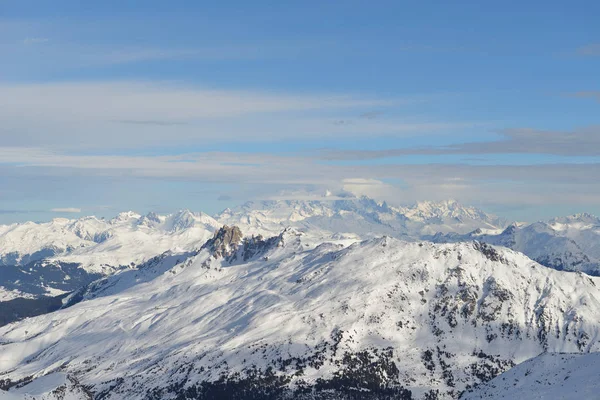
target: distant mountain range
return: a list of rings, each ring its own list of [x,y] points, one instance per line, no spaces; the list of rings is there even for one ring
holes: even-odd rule
[[[476,240],[500,246],[504,246],[523,253],[545,266],[560,270],[581,271],[594,275],[600,275],[600,218],[587,214],[580,214],[566,217],[556,218],[546,222],[538,222],[530,224],[513,224],[501,232],[489,232],[479,229],[464,235],[456,233],[438,234],[424,238],[436,242],[456,242]]]
[[[26,223],[0,226],[0,302],[19,297],[57,296],[75,290],[94,280],[123,269],[130,269],[166,251],[183,252],[196,250],[222,225],[236,225],[247,234],[275,235],[287,227],[294,227],[307,235],[307,244],[314,246],[325,241],[347,245],[360,240],[386,235],[409,241],[459,242],[475,240],[506,247],[522,252],[544,265],[557,269],[580,271],[595,275],[600,274],[600,223],[598,218],[585,214],[529,224],[513,224],[475,208],[461,205],[455,201],[423,202],[407,207],[396,207],[365,197],[350,197],[336,200],[293,201],[289,200],[250,202],[234,209],[227,209],[215,216],[183,210],[169,215],[148,214],[143,216],[133,212],[124,212],[109,220],[87,217],[74,220],[56,219],[47,223]]]

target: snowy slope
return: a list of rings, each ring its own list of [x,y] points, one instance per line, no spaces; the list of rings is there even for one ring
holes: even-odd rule
[[[490,399],[510,399],[533,400],[544,399],[567,400],[573,399],[590,400],[598,399],[600,395],[600,381],[597,376],[600,371],[600,353],[578,354],[552,353],[545,353],[519,365],[475,389],[464,394],[461,399],[467,400]]]
[[[0,227],[0,301],[9,300],[22,292],[25,297],[32,296],[49,295],[54,296],[77,289],[101,276],[107,276],[121,269],[130,268],[168,250],[185,251],[199,248],[220,224],[208,215],[185,210],[164,217],[151,212],[144,216],[131,212],[125,212],[110,220],[87,217],[74,220],[56,219],[48,223],[26,223]]]
[[[497,245],[504,246],[523,253],[542,264],[555,269],[581,271],[595,275],[600,275],[600,219],[588,214],[580,214],[573,216],[558,218],[545,222],[538,222],[526,225],[513,224],[500,233],[488,233],[478,230],[465,235],[453,234],[438,234],[429,238],[435,242],[456,242],[468,240],[478,240]]]
[[[77,380],[62,373],[52,373],[34,380],[26,385],[19,387],[15,387],[9,392],[0,390],[0,400],[93,400],[92,394],[80,384]]]
[[[340,398],[349,393],[361,393],[361,398],[457,398],[460,392],[544,351],[580,352],[599,351],[600,309],[600,278],[548,269],[515,252],[474,242],[454,244],[410,243],[387,237],[374,239],[344,247],[333,243],[307,247],[300,232],[290,229],[273,239],[245,238],[232,229],[218,232],[199,253],[180,263],[168,252],[136,272],[124,271],[108,279],[110,283],[88,288],[74,306],[0,328],[0,376],[13,381],[61,370],[109,399],[167,399],[186,394],[206,396],[240,390],[283,397],[306,398],[311,393],[333,393]]]
[[[84,217],[76,220],[62,219],[55,219],[47,223],[26,223],[0,226],[0,265],[24,265],[37,260],[45,259],[71,263],[79,263],[90,272],[102,272],[102,266],[116,267],[140,262],[164,251],[201,243],[207,239],[220,224],[208,215],[184,210],[177,213],[165,216],[160,216],[154,213],[142,216],[133,212],[124,212],[110,220],[99,219],[95,217]]]

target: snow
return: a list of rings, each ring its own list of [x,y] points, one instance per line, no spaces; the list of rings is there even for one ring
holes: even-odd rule
[[[410,243],[385,236],[346,246],[332,243],[306,248],[303,233],[287,229],[271,246],[244,258],[245,245],[224,259],[214,257],[207,248],[190,257],[169,253],[154,260],[138,270],[123,271],[87,291],[82,302],[57,312],[29,319],[0,328],[1,345],[0,374],[13,381],[28,376],[39,377],[57,368],[99,391],[115,379],[124,378],[118,392],[108,398],[142,399],[150,388],[166,388],[173,383],[211,381],[245,371],[251,365],[263,371],[276,360],[308,357],[321,348],[329,349],[321,367],[303,367],[301,378],[308,382],[329,378],[339,369],[345,353],[391,348],[399,374],[393,379],[412,390],[416,398],[423,398],[428,390],[440,390],[440,398],[450,398],[480,380],[473,371],[497,368],[499,373],[544,351],[588,352],[600,350],[597,339],[600,326],[600,278],[552,270],[538,264],[519,253],[474,242],[454,244]],[[280,371],[293,377],[291,385],[297,380],[294,362]],[[426,351],[434,355],[429,369],[423,359]],[[338,337],[339,344],[331,346],[332,337]]]
[[[465,235],[450,234],[430,236],[431,240],[438,242],[456,242],[474,239],[497,245],[505,246],[525,254],[539,262],[552,268],[579,271],[595,275],[600,275],[600,219],[589,214],[579,214],[571,216],[556,218],[546,222],[537,222],[530,224],[513,224],[501,232],[486,232],[480,229]]]
[[[14,388],[7,392],[0,390],[0,400],[91,400],[90,395],[79,385],[77,381],[63,373],[52,373],[33,380],[22,387]]]
[[[502,219],[452,201],[395,207],[365,197],[321,200],[250,202],[212,217],[187,210],[168,215],[124,212],[109,220],[87,217],[0,226],[0,270],[13,263],[26,265],[22,280],[37,276],[30,268],[48,268],[56,263],[74,263],[105,276],[64,299],[65,309],[0,327],[0,377],[15,381],[32,375],[35,381],[2,396],[55,400],[51,391],[65,383],[76,400],[89,398],[74,377],[95,391],[109,390],[108,399],[143,399],[146,391],[241,375],[253,368],[263,372],[270,366],[290,379],[290,387],[336,376],[344,368],[345,356],[367,352],[376,359],[392,348],[391,359],[399,371],[388,383],[409,388],[417,400],[435,391],[440,399],[456,398],[460,392],[510,369],[510,385],[496,379],[473,392],[493,398],[537,398],[535,393],[566,396],[568,386],[560,374],[573,370],[566,382],[586,382],[583,373],[597,367],[594,357],[544,353],[549,352],[586,353],[600,351],[600,279],[584,273],[600,274],[600,219],[586,213],[529,224],[507,224]],[[238,225],[246,235],[245,241],[228,243],[219,253],[203,244],[223,225]],[[0,286],[0,301],[32,295]],[[519,377],[527,363],[535,363],[538,382]],[[594,385],[577,384],[578,399],[598,389]],[[38,281],[46,294],[61,294],[65,291]],[[306,359],[321,360],[319,365],[300,365]],[[174,398],[174,393],[160,392],[164,399]],[[252,235],[277,236],[271,241]],[[118,389],[109,389],[121,377]],[[66,281],[76,274],[60,276]],[[565,370],[555,371],[563,361]]]
[[[47,259],[50,263],[56,261],[81,264],[86,271],[94,273],[112,273],[117,267],[140,263],[158,254],[171,249],[191,249],[199,246],[221,225],[208,215],[185,210],[163,217],[152,213],[143,216],[131,211],[121,213],[116,217],[108,221],[92,217],[84,217],[76,220],[56,219],[48,223],[36,223],[30,222],[0,227],[0,265],[23,265],[38,259]]]
[[[599,398],[600,390],[600,381],[597,374],[600,370],[600,353],[578,354],[552,353],[544,353],[519,365],[477,388],[470,392],[465,393],[461,399],[467,400],[484,399],[518,399],[527,400],[548,399],[563,400],[575,399],[590,400]]]
[[[497,217],[485,213],[472,207],[465,207],[454,201],[418,203],[408,207],[393,207],[364,196],[363,197],[332,200],[297,201],[289,200],[250,202],[238,208],[225,210],[214,218],[225,224],[240,226],[247,233],[272,234],[289,225],[311,232],[341,232],[357,234],[365,238],[385,234],[398,237],[417,239],[423,235],[441,232],[451,232],[466,233],[478,228],[496,229],[505,227],[506,223]]]
[[[10,290],[0,286],[0,302],[7,301],[17,298],[34,298],[35,296],[20,291],[15,289],[14,290]]]

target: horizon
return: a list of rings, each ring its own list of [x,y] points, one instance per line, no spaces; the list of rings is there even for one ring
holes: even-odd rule
[[[0,224],[86,214],[105,214],[130,209],[167,213],[180,209],[201,209],[210,214],[246,201],[287,192],[309,197],[328,190],[352,192],[392,204],[453,199],[511,220],[528,222],[581,213],[600,215],[600,88],[597,83],[600,66],[600,30],[595,17],[600,14],[600,3],[532,2],[511,8],[500,5],[432,4],[385,1],[375,4],[364,1],[288,4],[234,2],[207,6],[184,1],[182,9],[154,0],[140,4],[110,1],[88,4],[41,1],[3,4],[0,20],[0,49],[7,62],[0,64]]]
[[[295,201],[296,202],[331,202],[349,200],[359,200],[363,198],[374,201],[379,205],[387,204],[387,205],[397,209],[406,208],[415,208],[424,203],[431,203],[435,205],[441,205],[445,203],[452,203],[464,208],[473,208],[486,214],[491,217],[495,217],[505,222],[507,226],[515,224],[531,224],[537,222],[547,222],[552,219],[557,218],[575,217],[588,215],[597,218],[597,214],[585,212],[560,215],[555,215],[550,218],[543,220],[516,220],[508,218],[503,215],[494,213],[469,204],[465,204],[455,199],[447,199],[438,201],[424,200],[408,203],[394,203],[384,200],[377,200],[365,195],[331,196],[325,195],[321,197],[299,199],[293,198],[273,198],[249,200],[229,207],[222,208],[216,212],[210,213],[201,209],[181,208],[169,211],[163,211],[151,210],[141,211],[133,209],[115,210],[106,210],[100,213],[86,213],[86,211],[81,209],[71,209],[67,211],[54,211],[58,215],[46,220],[33,220],[29,219],[21,220],[5,223],[0,220],[0,226],[6,226],[31,222],[38,224],[42,224],[49,223],[55,220],[66,220],[73,221],[90,217],[108,221],[116,218],[122,214],[133,213],[141,217],[154,214],[164,217],[187,211],[196,214],[203,214],[212,218],[216,218],[225,211],[239,209],[247,205],[254,203],[281,202]]]

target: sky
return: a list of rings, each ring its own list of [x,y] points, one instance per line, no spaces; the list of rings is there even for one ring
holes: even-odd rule
[[[424,200],[454,199],[513,220],[532,221],[581,212],[600,213],[600,1],[456,2],[428,1],[323,1],[286,2],[264,1],[94,1],[0,1],[0,223],[93,215],[110,217],[123,210],[170,212],[186,208],[211,214],[246,201],[277,198],[320,199],[326,191],[366,195],[398,205]]]

